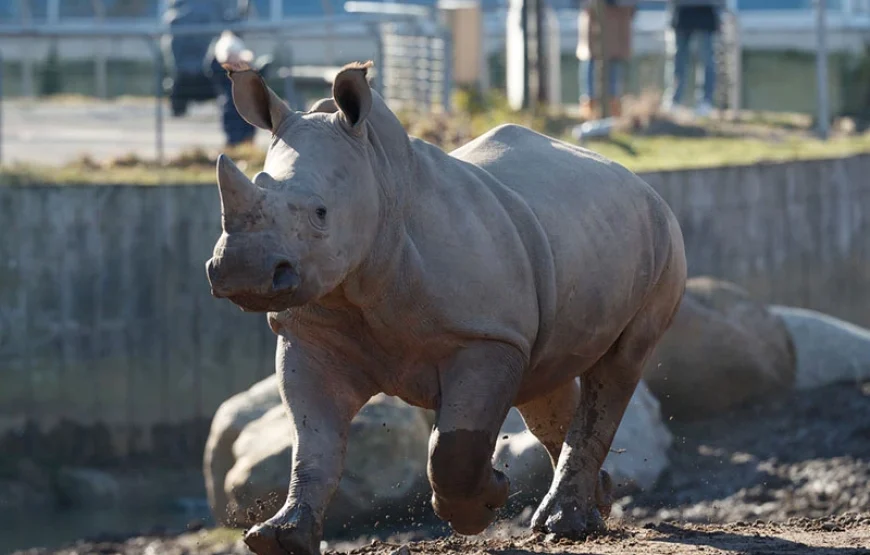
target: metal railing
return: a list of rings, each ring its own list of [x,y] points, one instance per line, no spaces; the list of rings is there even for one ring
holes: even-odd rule
[[[419,10],[389,10],[389,4],[386,10],[367,10],[366,2],[350,6],[352,13],[327,17],[296,18],[291,20],[257,20],[238,23],[181,25],[170,28],[167,23],[105,22],[99,23],[72,21],[37,24],[31,20],[22,24],[0,24],[0,39],[125,38],[141,39],[151,53],[154,70],[153,83],[155,160],[162,165],[166,159],[164,129],[165,113],[165,60],[159,41],[165,36],[183,37],[196,36],[214,37],[227,30],[247,34],[266,34],[277,43],[308,38],[327,39],[322,30],[326,24],[339,25],[350,23],[363,26],[375,48],[375,78],[372,86],[390,102],[415,102],[417,107],[429,108],[437,105],[448,110],[452,83],[450,75],[449,31],[440,25],[430,26],[415,24],[422,14]],[[299,71],[285,65],[278,74],[284,81],[284,94],[294,91],[292,80],[300,76]],[[0,114],[2,114],[3,57],[0,51]],[[414,55],[402,51],[409,44],[424,45]],[[287,98],[291,105],[299,106],[296,98]],[[407,74],[407,67],[417,67],[417,71]],[[325,77],[329,68],[320,67]],[[4,147],[0,143],[0,162]]]
[[[386,102],[396,110],[410,109],[418,110],[422,107],[427,110],[438,105],[444,112],[450,112],[453,82],[452,75],[452,39],[450,30],[439,20],[437,8],[410,4],[350,1],[345,4],[345,10],[350,13],[375,14],[386,16],[404,16],[403,20],[387,22],[381,25],[379,51],[383,69],[382,94]]]

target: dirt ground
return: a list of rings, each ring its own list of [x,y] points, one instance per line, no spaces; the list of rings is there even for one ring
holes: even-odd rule
[[[522,555],[541,553],[589,555],[632,554],[704,554],[732,553],[808,555],[853,555],[870,554],[870,516],[818,521],[797,522],[790,525],[762,524],[739,524],[716,526],[693,524],[650,524],[643,528],[621,528],[605,537],[584,542],[552,541],[537,535],[527,535],[510,539],[466,540],[451,538],[427,542],[407,544],[407,551],[399,545],[378,543],[351,551],[355,555],[405,555],[409,553],[425,555],[475,554]]]
[[[506,538],[473,539],[453,537],[418,542],[374,541],[367,545],[339,551],[327,550],[324,555],[347,553],[352,555],[514,555],[550,554],[579,555],[643,554],[654,555],[715,554],[780,555],[870,555],[870,513],[819,519],[792,519],[786,523],[744,522],[722,525],[665,522],[637,527],[614,526],[608,535],[579,542],[560,540],[554,541],[542,535],[519,533]],[[157,555],[239,555],[250,553],[241,541],[215,542],[206,531],[169,538],[138,537],[123,543],[98,542],[82,544],[54,552],[54,555],[128,554]],[[33,550],[19,554],[40,555],[48,552]]]
[[[621,499],[615,507],[608,536],[580,543],[554,542],[526,532],[532,508],[512,507],[513,518],[503,520],[481,538],[438,537],[444,529],[409,523],[403,534],[386,532],[347,541],[330,541],[323,550],[364,555],[429,555],[468,554],[529,555],[533,553],[596,554],[654,554],[719,553],[812,555],[870,555],[870,383],[838,385],[807,392],[791,392],[776,399],[750,405],[716,418],[690,424],[671,423],[675,436],[671,468],[654,489]],[[85,540],[64,550],[25,550],[17,555],[123,554],[128,555],[231,555],[248,553],[235,532],[204,530],[177,535]]]

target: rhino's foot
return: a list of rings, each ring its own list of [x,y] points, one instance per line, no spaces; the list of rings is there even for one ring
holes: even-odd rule
[[[613,486],[611,477],[606,471],[600,470],[594,497],[591,503],[584,500],[582,496],[572,492],[560,495],[558,491],[554,494],[549,492],[533,516],[531,525],[534,531],[550,534],[556,537],[577,540],[603,533],[607,530],[605,520],[610,516],[613,500]]]
[[[442,497],[437,494],[432,495],[432,506],[437,516],[450,524],[451,528],[459,535],[476,535],[484,531],[496,518],[498,509],[505,505],[509,496],[510,483],[505,475],[498,471],[494,471],[494,478],[492,486],[482,495],[469,499],[454,499]]]
[[[580,540],[605,533],[607,529],[604,519],[596,506],[589,507],[573,504],[554,504],[547,513],[536,512],[532,522],[532,527],[534,531],[552,535],[556,538],[564,538],[574,540]]]
[[[320,540],[319,535],[316,531],[309,511],[291,511],[286,514],[283,510],[267,521],[256,525],[247,531],[244,536],[244,541],[251,551],[258,555],[320,555]]]

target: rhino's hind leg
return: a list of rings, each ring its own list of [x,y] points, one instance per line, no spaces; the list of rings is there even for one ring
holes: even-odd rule
[[[615,434],[642,374],[643,365],[666,328],[675,310],[674,303],[663,302],[644,307],[626,328],[610,350],[581,377],[580,401],[560,453],[551,487],[532,518],[532,529],[559,537],[578,539],[607,530],[604,519],[609,511],[609,491],[611,487],[609,477],[600,473],[602,465],[610,449]]]
[[[545,396],[541,397],[517,407],[528,429],[548,451],[554,471],[557,467],[562,447],[581,400],[581,384],[575,379]],[[605,470],[601,469],[595,495],[595,504],[603,517],[608,518],[613,503],[611,478]]]
[[[511,346],[486,340],[463,348],[445,368],[439,368],[441,387],[441,399],[436,423],[430,440],[428,474],[433,493],[432,503],[435,513],[450,524],[454,531],[463,535],[474,535],[483,531],[495,518],[497,509],[503,506],[508,499],[509,481],[504,474],[492,468],[492,456],[499,431],[511,406],[521,379],[525,362],[519,351]]]

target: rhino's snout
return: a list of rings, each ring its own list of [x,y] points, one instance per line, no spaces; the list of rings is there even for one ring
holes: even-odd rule
[[[243,270],[239,268],[234,270],[232,263],[222,258],[213,257],[209,259],[206,265],[207,274],[213,296],[217,298],[247,298],[261,296],[267,298],[279,296],[284,297],[293,294],[300,285],[301,280],[299,274],[291,263],[285,259],[278,259],[271,265],[271,271],[264,272],[259,276],[252,275],[249,267]]]

